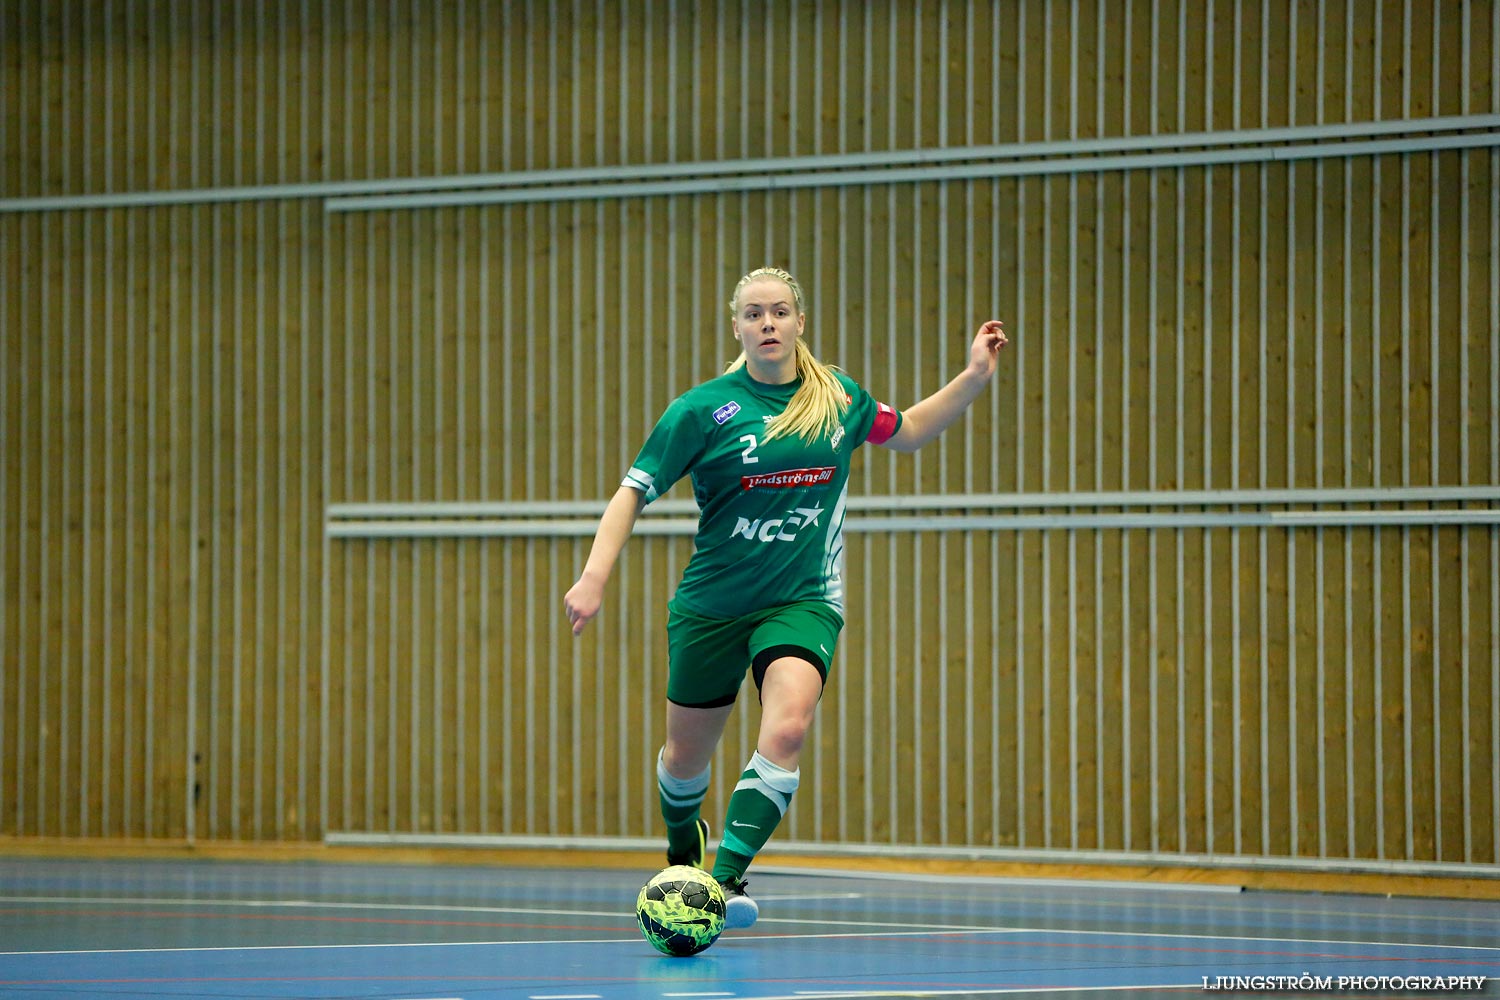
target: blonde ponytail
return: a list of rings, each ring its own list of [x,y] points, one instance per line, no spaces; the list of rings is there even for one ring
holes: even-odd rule
[[[837,368],[818,361],[800,336],[795,343],[795,371],[802,382],[784,411],[766,424],[764,440],[772,440],[779,437],[797,435],[809,443],[834,432],[849,404],[848,394],[834,374]],[[777,268],[763,267],[752,271],[741,278],[729,303],[732,316],[738,313],[738,295],[746,285],[759,277],[774,277],[786,283],[793,293],[800,314],[803,310],[803,298],[800,286],[788,272]],[[744,366],[747,361],[746,353],[742,352],[726,369],[726,373]]]

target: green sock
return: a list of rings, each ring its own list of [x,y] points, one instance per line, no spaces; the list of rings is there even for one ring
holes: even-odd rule
[[[657,772],[661,812],[667,828],[669,852],[675,855],[681,855],[698,848],[698,835],[695,825],[711,779],[711,765],[698,776],[687,779],[679,779],[669,773],[664,764],[664,750],[658,755]]]
[[[752,756],[729,802],[724,828],[713,868],[713,876],[720,881],[741,878],[754,857],[766,843],[781,820],[799,783],[800,771],[787,771],[756,751]]]

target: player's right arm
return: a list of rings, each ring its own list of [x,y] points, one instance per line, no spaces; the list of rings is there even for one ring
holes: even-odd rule
[[[604,587],[647,499],[646,493],[629,486],[622,486],[610,501],[602,517],[585,567],[577,581],[565,596],[565,609],[575,636],[580,635],[588,621],[598,614],[602,603]]]

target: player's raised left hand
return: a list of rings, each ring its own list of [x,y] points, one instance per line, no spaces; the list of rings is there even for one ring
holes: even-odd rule
[[[1003,328],[1003,320],[990,320],[981,325],[971,346],[969,369],[987,379],[994,374],[998,366],[998,353],[1009,342]]]

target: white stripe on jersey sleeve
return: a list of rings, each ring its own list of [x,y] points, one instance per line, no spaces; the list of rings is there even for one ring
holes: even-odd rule
[[[659,496],[654,486],[654,476],[632,466],[620,486],[629,487],[643,491],[646,495],[647,502],[654,501]]]

